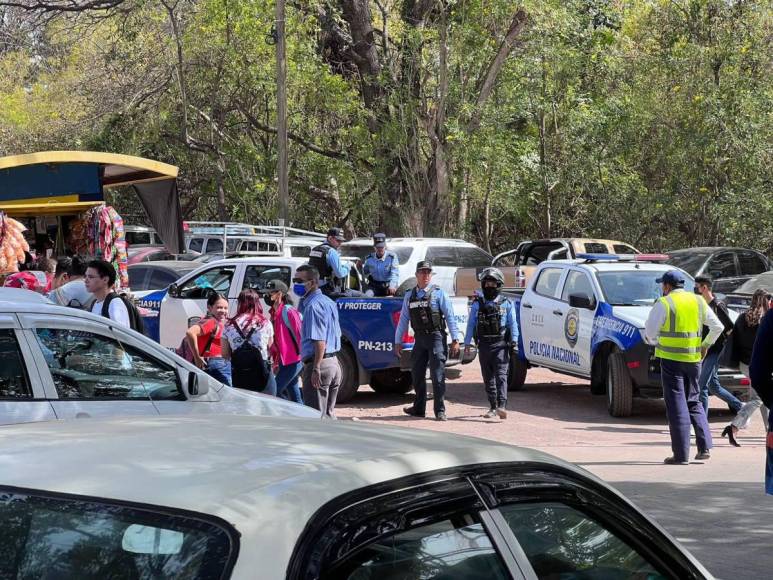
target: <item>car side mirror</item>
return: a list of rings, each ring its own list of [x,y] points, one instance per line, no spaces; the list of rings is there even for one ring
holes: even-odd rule
[[[571,294],[569,297],[569,303],[570,307],[580,308],[584,309],[593,310],[595,307],[595,300],[591,297],[585,294]]]
[[[179,297],[180,295],[180,291],[179,287],[176,283],[172,283],[168,288],[168,295],[172,297]]]
[[[188,391],[191,396],[198,396],[206,394],[208,392],[209,388],[207,383],[200,383],[198,373],[190,370],[188,377]]]

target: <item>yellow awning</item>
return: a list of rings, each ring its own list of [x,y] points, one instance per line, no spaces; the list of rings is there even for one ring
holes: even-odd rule
[[[44,203],[18,203],[8,202],[0,203],[0,211],[4,212],[8,215],[15,218],[31,218],[48,215],[77,215],[87,210],[92,207],[103,204],[103,201],[69,202],[64,202],[52,201]]]

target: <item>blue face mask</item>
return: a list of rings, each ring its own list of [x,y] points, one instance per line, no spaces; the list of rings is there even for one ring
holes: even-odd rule
[[[305,296],[307,292],[305,284],[298,283],[294,283],[293,286],[293,291],[297,296],[301,297]]]

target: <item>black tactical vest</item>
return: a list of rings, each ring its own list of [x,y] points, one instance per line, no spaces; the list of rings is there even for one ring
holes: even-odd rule
[[[331,247],[327,242],[312,249],[309,254],[309,264],[315,267],[319,272],[321,279],[330,280],[333,274],[332,269],[328,263],[327,257]]]
[[[418,286],[413,288],[409,299],[409,313],[412,328],[416,334],[430,334],[437,331],[442,331],[445,327],[445,323],[441,310],[432,310],[431,305],[432,295],[436,287],[428,287],[423,298],[419,299],[417,295]]]
[[[506,329],[501,323],[501,316],[500,309],[505,299],[501,296],[497,296],[493,301],[487,302],[483,297],[476,297],[479,307],[477,315],[476,334],[479,341],[485,341],[489,342],[501,340],[505,337]]]

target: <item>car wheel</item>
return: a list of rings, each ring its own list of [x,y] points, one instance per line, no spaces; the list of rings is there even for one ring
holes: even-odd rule
[[[349,345],[343,345],[337,355],[341,369],[341,382],[338,394],[337,401],[344,403],[352,399],[357,392],[359,386],[357,361],[353,351]]]
[[[605,349],[602,353],[601,349],[594,358],[592,364],[590,389],[592,394],[597,395],[605,395],[607,392],[607,370],[609,353]]]
[[[607,365],[607,380],[606,385],[607,391],[608,409],[611,416],[618,417],[627,417],[632,414],[633,400],[633,386],[631,378],[622,353],[616,352],[612,352],[608,358]]]
[[[394,369],[388,369],[380,371],[374,371],[371,375],[371,380],[370,384],[374,391],[381,394],[405,394],[409,392],[413,389],[411,373],[396,368]]]
[[[519,358],[515,353],[511,353],[508,374],[508,391],[519,391],[523,389],[528,369],[527,363]]]

